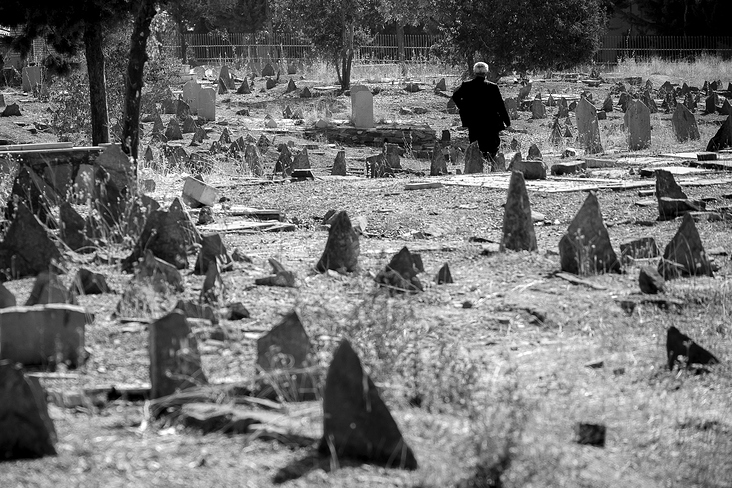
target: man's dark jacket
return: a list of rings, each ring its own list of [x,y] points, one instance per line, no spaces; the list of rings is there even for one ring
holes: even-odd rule
[[[487,131],[499,132],[510,125],[510,119],[497,85],[479,76],[470,81],[464,82],[453,94],[453,99],[460,112],[461,119],[463,126],[477,129],[483,126]]]

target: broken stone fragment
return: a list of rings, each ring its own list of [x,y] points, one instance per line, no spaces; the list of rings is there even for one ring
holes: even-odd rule
[[[235,302],[228,305],[227,308],[226,319],[234,321],[239,320],[250,317],[250,313],[243,303],[239,302]]]
[[[107,283],[105,276],[99,273],[95,273],[85,268],[82,268],[78,270],[70,288],[70,293],[78,295],[86,295],[112,293],[112,292]]]
[[[233,270],[233,262],[227,251],[220,234],[211,234],[202,236],[202,245],[197,258],[194,268],[194,274],[201,275],[206,274],[211,263],[218,263],[222,272]]]
[[[423,291],[423,287],[417,275],[419,272],[415,265],[413,257],[406,245],[394,256],[386,267],[375,277],[375,281],[381,286],[388,288],[391,293],[411,293]]]
[[[656,294],[663,291],[665,286],[665,280],[655,268],[649,266],[645,266],[641,268],[639,275],[639,286],[642,293],[649,294]]]
[[[182,276],[176,267],[165,261],[154,256],[151,250],[145,250],[144,258],[136,264],[136,280],[142,280],[149,279],[155,289],[162,292],[172,289],[181,293],[184,289]]]
[[[689,337],[681,333],[676,327],[670,326],[667,332],[667,341],[666,346],[669,370],[673,370],[674,366],[681,363],[680,358],[683,358],[688,369],[694,364],[701,365],[712,365],[720,362],[715,356],[705,349],[697,344]]]
[[[212,325],[218,324],[218,319],[212,307],[206,304],[196,303],[190,300],[178,300],[174,308],[174,310],[180,311],[186,318],[201,319],[210,321]]]
[[[692,216],[687,213],[684,217],[681,225],[672,239],[666,247],[663,255],[663,259],[658,266],[658,271],[666,280],[683,276],[713,276],[713,271]]]
[[[285,269],[278,261],[270,257],[269,262],[273,269],[273,275],[255,279],[255,285],[288,287],[295,287],[295,273]]]

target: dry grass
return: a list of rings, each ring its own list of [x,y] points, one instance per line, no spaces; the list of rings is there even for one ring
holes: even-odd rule
[[[703,55],[693,60],[670,61],[655,57],[649,60],[632,58],[621,59],[607,74],[626,77],[637,76],[647,79],[657,75],[661,75],[686,81],[691,85],[697,83],[699,87],[706,81],[720,80],[724,83],[732,80],[732,61],[709,55]]]

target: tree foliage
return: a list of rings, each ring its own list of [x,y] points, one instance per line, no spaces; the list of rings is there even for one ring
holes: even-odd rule
[[[441,12],[439,28],[443,35],[437,49],[444,57],[458,63],[466,63],[470,67],[474,61],[481,60],[487,62],[495,74],[506,74],[512,72],[524,73],[535,70],[568,68],[590,60],[595,51],[599,48],[605,25],[605,15],[600,0],[484,0],[448,0],[437,11]]]
[[[729,22],[732,17],[732,3],[728,0],[605,0],[616,13],[649,34],[664,35],[705,36],[730,36]]]

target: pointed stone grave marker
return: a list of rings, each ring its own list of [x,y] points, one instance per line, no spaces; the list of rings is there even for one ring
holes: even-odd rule
[[[252,175],[257,176],[263,176],[263,169],[262,164],[260,158],[259,152],[256,145],[252,144],[247,144],[245,151],[244,160],[249,171]]]
[[[295,155],[293,163],[293,169],[311,169],[307,147],[305,147],[299,152]]]
[[[322,274],[328,270],[334,270],[342,273],[356,271],[358,268],[358,259],[360,252],[360,248],[358,235],[353,228],[346,211],[340,211],[332,218],[329,233],[324,252],[316,265],[316,270]]]
[[[76,304],[76,300],[67,290],[59,278],[55,273],[51,273],[45,271],[38,274],[25,306],[42,305],[52,303],[65,303]]]
[[[293,171],[293,164],[294,164],[291,152],[289,146],[283,144],[277,161],[275,167],[275,173],[282,173],[286,177],[291,176]]]
[[[340,150],[336,155],[331,173],[331,175],[346,176],[347,174],[347,168],[345,154],[345,150]]]
[[[291,77],[284,92],[285,93],[290,93],[297,90],[297,87],[293,79]]]
[[[549,139],[551,144],[555,146],[560,146],[563,142],[563,134],[560,123],[558,118],[555,118],[552,126],[552,130]]]
[[[630,104],[624,116],[624,124],[628,134],[628,145],[631,150],[640,150],[648,148],[651,143],[651,131],[650,112],[643,102],[634,99]]]
[[[282,319],[282,321],[257,340],[257,365],[264,371],[288,369],[301,369],[310,366],[311,344],[307,333],[296,311],[292,311]]]
[[[465,159],[464,174],[472,174],[483,173],[484,169],[484,163],[485,161],[481,152],[477,141],[470,143],[465,154]]]
[[[7,460],[38,458],[49,455],[56,455],[55,445],[56,439],[56,432],[52,421],[48,413],[46,395],[37,379],[26,376],[22,368],[8,361],[0,361],[0,459]]]
[[[511,177],[508,189],[507,201],[505,206],[503,224],[503,234],[498,251],[503,252],[507,250],[518,251],[526,250],[532,252],[538,249],[532,220],[530,203],[522,172],[513,171]]]
[[[0,282],[0,309],[4,308],[13,307],[17,305],[17,301],[13,293],[9,290]]]
[[[532,101],[531,106],[532,119],[542,119],[546,118],[546,108],[541,99],[536,99]]]
[[[411,449],[404,440],[397,425],[370,378],[363,370],[360,360],[348,341],[343,339],[336,351],[328,370],[323,401],[323,437],[320,444],[320,450],[336,458],[351,457],[396,467],[414,469],[419,466]]]
[[[393,293],[411,293],[423,291],[423,287],[417,275],[418,271],[412,255],[405,245],[396,255],[394,255],[388,265],[375,277],[375,281],[381,286],[387,287]]]
[[[576,108],[576,112],[578,135],[578,142],[587,154],[597,154],[603,152],[600,138],[599,123],[597,117],[597,112],[594,106],[585,98],[581,98]]]
[[[164,134],[167,140],[171,141],[176,140],[182,140],[183,138],[181,130],[179,124],[175,118],[171,118],[168,124]]]
[[[700,139],[700,133],[694,116],[685,104],[677,104],[672,117],[672,128],[678,142],[686,142],[690,140],[696,140]]]
[[[609,235],[604,223],[598,200],[594,192],[590,192],[582,206],[559,243],[560,258],[562,271],[580,275],[585,275],[609,272],[620,272],[620,264],[610,242]]]
[[[609,93],[603,103],[603,105],[602,110],[607,113],[609,113],[613,111],[613,101],[612,97]]]
[[[155,399],[175,393],[175,392],[207,383],[206,377],[202,369],[201,361],[196,339],[186,321],[185,316],[179,311],[175,310],[149,325],[149,343],[151,388],[150,393],[151,399]]]
[[[447,164],[440,144],[435,144],[433,148],[431,161],[430,172],[430,176],[434,176],[447,175],[448,173]]]
[[[194,119],[189,115],[184,119],[184,120],[182,128],[182,132],[183,134],[190,133],[195,133],[198,128],[198,125],[196,124]]]
[[[99,273],[95,273],[85,268],[81,268],[77,272],[70,288],[70,293],[76,295],[87,295],[113,293],[108,285],[105,276]]]
[[[654,99],[651,95],[650,91],[647,90],[642,94],[641,99],[642,103],[646,106],[651,114],[658,112],[658,107]]]
[[[676,182],[672,173],[666,170],[659,169],[654,172],[656,177],[656,185],[655,194],[658,202],[659,216],[659,220],[670,220],[691,211],[704,211],[707,204],[703,201],[691,200],[687,196]]]
[[[718,364],[719,360],[711,353],[699,345],[689,337],[679,331],[675,326],[670,326],[667,332],[667,339],[666,346],[669,370],[673,370],[675,364],[679,363],[679,358],[681,355],[689,368],[692,364],[707,365]]]
[[[674,236],[665,249],[662,260],[658,266],[658,271],[666,280],[684,276],[713,276],[713,272],[692,216],[687,212],[683,217],[681,225]]]
[[[15,279],[30,276],[34,276],[43,271],[47,271],[52,267],[52,263],[61,260],[61,254],[53,241],[49,238],[47,230],[30,211],[23,202],[17,205],[15,216],[0,245],[0,270],[11,270],[11,274],[8,278]]]
[[[227,251],[220,234],[211,234],[202,236],[201,248],[194,266],[194,274],[199,275],[205,275],[210,265],[214,263],[218,262],[222,271],[232,270],[233,262]]]
[[[705,151],[718,151],[724,149],[732,148],[732,114],[726,119],[713,138],[709,142]]]
[[[557,117],[560,118],[568,117],[569,115],[569,110],[566,98],[562,97],[560,97],[558,103],[557,102],[558,112]]]
[[[435,283],[439,285],[442,284],[450,284],[454,283],[448,263],[445,263],[440,269],[437,274],[435,279]]]
[[[251,89],[249,83],[246,78],[242,81],[242,82],[236,93],[239,94],[249,94],[251,93]]]

